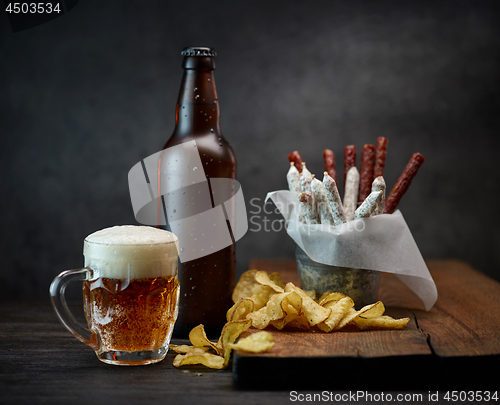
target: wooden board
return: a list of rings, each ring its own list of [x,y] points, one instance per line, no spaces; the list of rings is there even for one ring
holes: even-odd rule
[[[387,306],[386,314],[396,317],[410,317],[411,321],[404,330],[356,331],[339,331],[335,333],[278,331],[271,327],[267,329],[275,338],[275,346],[271,352],[256,355],[236,352],[233,368],[234,380],[241,386],[264,386],[285,388],[302,387],[309,388],[320,387],[327,383],[345,387],[359,388],[360,380],[376,389],[377,384],[391,382],[395,388],[402,388],[414,381],[420,381],[424,374],[431,385],[433,381],[441,387],[445,384],[453,385],[460,381],[462,387],[481,385],[483,390],[488,382],[493,383],[493,374],[485,371],[500,359],[500,284],[462,262],[454,260],[428,261],[428,266],[437,285],[439,297],[434,307],[427,313],[416,295],[392,274],[382,274],[379,298]],[[253,260],[251,268],[268,271],[279,271],[285,281],[299,283],[294,260]]]

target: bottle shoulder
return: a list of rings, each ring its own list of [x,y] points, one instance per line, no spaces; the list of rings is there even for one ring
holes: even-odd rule
[[[220,134],[211,133],[202,135],[198,134],[194,135],[185,134],[181,135],[174,133],[162,149],[165,149],[183,143],[191,141],[195,141],[205,173],[209,177],[219,177],[236,178],[236,159],[234,151],[226,139]]]

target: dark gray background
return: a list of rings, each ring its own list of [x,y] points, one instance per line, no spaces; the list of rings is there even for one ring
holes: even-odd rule
[[[134,224],[126,174],[135,163],[161,149],[173,130],[175,106],[182,73],[180,52],[184,46],[211,46],[218,49],[216,79],[222,114],[220,127],[238,155],[238,174],[248,206],[251,231],[237,244],[238,272],[245,270],[251,257],[293,257],[293,244],[284,231],[269,231],[272,224],[278,230],[277,214],[257,214],[268,191],[286,188],[287,154],[298,148],[313,173],[323,173],[322,149],[333,148],[340,163],[343,145],[373,143],[379,135],[390,139],[385,179],[391,188],[413,152],[421,152],[427,159],[400,207],[425,259],[459,257],[496,279],[500,279],[499,184],[500,143],[499,138],[500,20],[496,1],[469,2],[459,1],[245,1],[82,1],[68,14],[49,23],[13,34],[6,15],[1,15],[0,60],[1,207],[1,241],[0,298],[47,298],[50,281],[60,271],[82,265],[82,238],[97,229],[118,224]]]

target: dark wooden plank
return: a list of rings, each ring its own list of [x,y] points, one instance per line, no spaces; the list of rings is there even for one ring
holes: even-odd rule
[[[420,310],[415,311],[419,327],[430,336],[430,343],[436,355],[443,357],[462,356],[484,356],[500,354],[500,283],[475,270],[465,263],[455,260],[429,262],[429,267],[438,288],[439,297],[434,307],[428,312]]]
[[[288,393],[234,390],[231,369],[211,370],[199,365],[177,370],[172,364],[176,353],[169,352],[165,361],[153,365],[134,367],[121,367],[104,364],[98,360],[92,349],[79,342],[61,325],[47,300],[46,302],[0,302],[0,405],[39,404],[61,405],[92,404],[121,405],[134,404],[185,405],[200,404],[272,404],[288,402]],[[187,340],[173,340],[177,344],[186,344]]]
[[[293,381],[297,384],[304,383],[308,386],[323,381],[322,374],[312,371],[316,368],[322,370],[341,361],[345,369],[360,376],[359,371],[369,363],[369,368],[384,368],[384,376],[391,375],[391,381],[403,384],[411,377],[418,378],[417,368],[424,367],[428,376],[433,376],[442,384],[459,382],[464,386],[492,382],[491,374],[483,372],[500,360],[500,284],[462,262],[454,260],[428,261],[429,268],[438,288],[439,298],[434,307],[426,313],[421,302],[415,294],[392,274],[382,273],[379,297],[387,307],[387,314],[397,317],[409,316],[412,320],[404,331],[362,331],[336,332],[329,334],[306,332],[280,332],[268,328],[275,338],[276,345],[271,352],[258,355],[239,353],[235,356],[234,372],[236,380],[243,385],[247,382],[255,383],[252,371],[264,369],[271,375],[281,374],[282,382]],[[255,260],[251,262],[251,268],[268,271],[280,271],[284,280],[299,283],[294,260]],[[460,371],[465,367],[475,368],[475,378]],[[304,371],[293,367],[292,360],[308,365]],[[366,374],[367,378],[380,382],[380,378],[374,378]],[[405,378],[401,379],[401,370],[405,370]]]
[[[425,335],[418,330],[412,313],[404,309],[394,308],[389,308],[386,313],[396,317],[408,316],[412,319],[405,330],[364,331],[360,332],[353,328],[329,333],[324,333],[317,331],[293,331],[287,330],[279,331],[270,326],[265,330],[272,334],[276,344],[271,352],[261,354],[249,355],[256,358],[269,357],[273,358],[324,357],[377,357],[411,355],[426,355],[431,354]],[[251,329],[241,337],[244,337],[259,330]]]

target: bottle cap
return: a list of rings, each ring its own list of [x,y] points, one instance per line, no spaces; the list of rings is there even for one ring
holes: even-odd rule
[[[216,52],[214,48],[202,47],[186,47],[181,53],[181,55],[186,56],[216,56]]]

